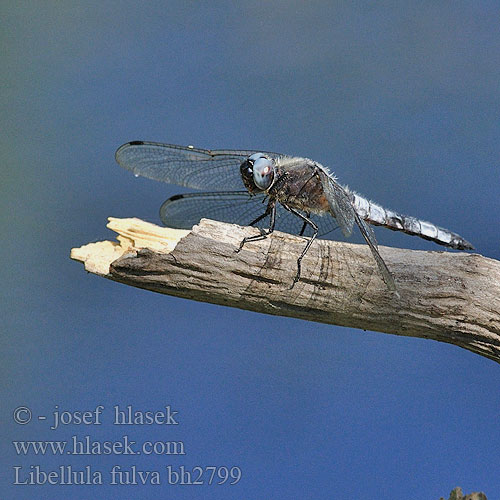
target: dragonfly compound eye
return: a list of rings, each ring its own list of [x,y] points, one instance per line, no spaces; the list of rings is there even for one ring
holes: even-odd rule
[[[274,177],[274,164],[272,160],[266,157],[262,154],[255,154],[250,157],[250,159],[253,159],[253,179],[255,184],[257,188],[263,191],[267,190],[272,184]]]
[[[247,158],[241,163],[240,167],[240,171],[241,177],[246,188],[251,194],[260,190],[255,185],[253,174],[253,160]]]
[[[240,166],[240,171],[243,182],[245,186],[250,193],[254,193],[267,190],[272,184],[274,177],[274,162],[261,153],[255,153],[244,160]]]

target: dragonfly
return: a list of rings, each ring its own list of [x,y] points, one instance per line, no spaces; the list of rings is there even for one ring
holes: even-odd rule
[[[473,245],[456,233],[410,216],[401,215],[367,199],[337,182],[337,178],[326,166],[307,158],[254,150],[235,150],[231,149],[211,150],[185,146],[133,140],[123,145],[116,151],[115,158],[119,165],[139,176],[200,191],[175,195],[166,200],[160,208],[160,218],[165,225],[174,228],[189,229],[204,217],[232,223],[259,227],[260,233],[243,239],[237,251],[241,250],[246,243],[265,239],[274,231],[276,222],[283,231],[304,236],[307,230],[311,234],[297,261],[297,271],[291,287],[300,280],[301,262],[315,239],[339,227],[345,237],[349,237],[356,226],[370,249],[381,276],[389,290],[396,291],[394,279],[379,252],[376,238],[370,225],[379,226],[417,236],[456,250],[473,250]]]

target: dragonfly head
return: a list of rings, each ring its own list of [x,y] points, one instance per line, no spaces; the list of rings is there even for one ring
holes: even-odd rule
[[[262,153],[255,153],[243,161],[240,167],[240,171],[243,182],[248,191],[252,193],[261,191],[265,191],[273,184],[275,168],[273,160],[267,157]]]

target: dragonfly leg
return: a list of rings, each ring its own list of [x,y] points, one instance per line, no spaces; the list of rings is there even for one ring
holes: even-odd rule
[[[239,247],[235,252],[239,252],[247,242],[263,240],[274,231],[276,218],[276,201],[271,199],[265,213],[255,219],[250,225],[255,224],[266,216],[270,214],[270,224],[268,230],[261,230],[261,234],[248,237],[244,238],[241,242]]]
[[[303,236],[305,230],[308,224],[308,222],[304,221],[303,225],[299,234],[299,236]],[[305,214],[308,218],[310,217],[310,213],[308,212],[305,213]]]
[[[248,224],[249,226],[253,226],[258,222],[270,214],[271,209],[269,205],[268,206],[265,212]]]
[[[317,236],[318,232],[318,227],[309,217],[310,214],[304,215],[295,209],[292,208],[285,205],[283,205],[284,208],[292,213],[304,221],[303,228],[301,232],[301,236],[307,225],[311,226],[313,230],[313,235],[309,239],[306,245],[301,254],[297,260],[297,272],[290,289],[299,281],[301,272],[301,262],[303,258],[309,249],[311,245]]]

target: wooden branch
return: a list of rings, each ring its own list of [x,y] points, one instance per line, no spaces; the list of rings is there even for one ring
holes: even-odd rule
[[[367,246],[324,240],[315,242],[303,260],[301,280],[290,290],[296,271],[296,260],[305,243],[303,238],[277,232],[264,240],[246,244],[240,252],[236,252],[242,239],[257,232],[255,228],[243,227],[204,219],[190,231],[163,228],[137,219],[109,219],[108,227],[118,233],[118,242],[102,241],[71,250],[71,258],[83,262],[87,271],[130,285],[161,293],[270,314],[294,317],[319,322],[416,337],[427,338],[454,344],[500,363],[500,262],[475,254],[429,251],[417,251],[380,246],[380,252],[394,276],[399,296],[388,290],[377,271],[376,265]]]

